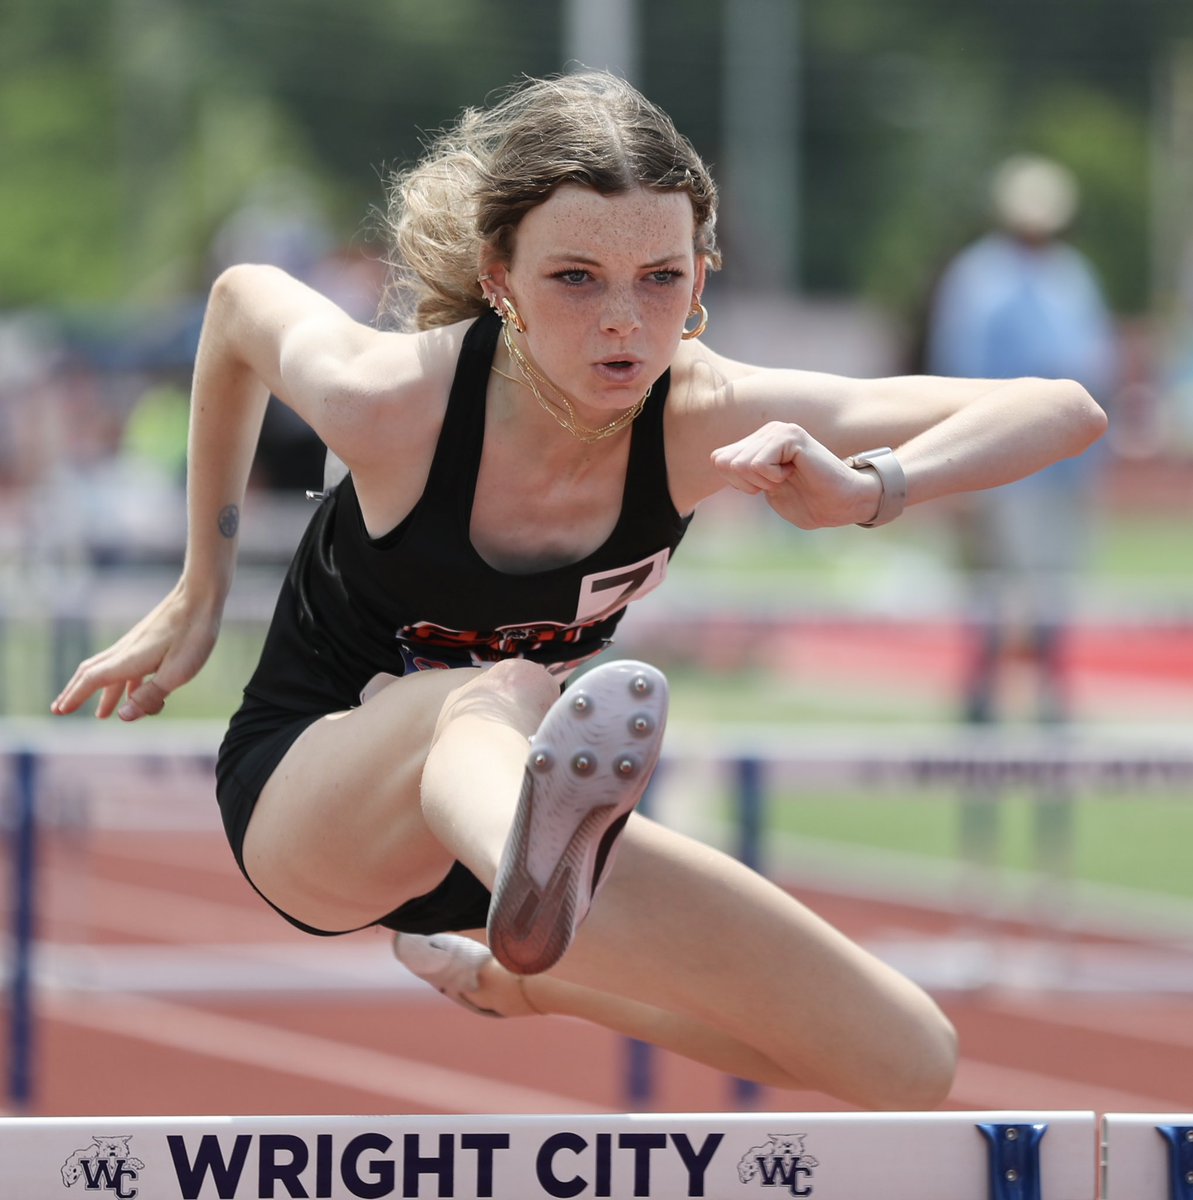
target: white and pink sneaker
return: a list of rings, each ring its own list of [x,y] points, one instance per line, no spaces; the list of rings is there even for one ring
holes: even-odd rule
[[[555,701],[532,739],[520,800],[498,868],[487,922],[488,944],[498,962],[521,976],[546,971],[564,955],[609,869],[621,829],[642,796],[658,761],[668,708],[668,686],[663,674],[648,664],[627,660],[607,663],[584,674]]]

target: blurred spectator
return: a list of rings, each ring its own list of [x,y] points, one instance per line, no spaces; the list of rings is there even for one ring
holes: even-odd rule
[[[149,446],[152,400],[143,411],[137,398],[146,384],[135,375],[102,370],[82,355],[67,356],[54,374],[50,398],[57,428],[55,454],[49,469],[34,484],[29,494],[39,559],[62,566],[87,566],[102,569],[149,563],[178,561],[182,550],[179,531],[185,527],[185,501],[180,467],[185,455],[185,423],[173,425],[173,446],[164,445],[170,431],[160,428]],[[131,416],[134,438],[129,438]]]
[[[181,383],[162,379],[148,385],[135,402],[125,424],[122,446],[123,452],[138,461],[154,465],[165,478],[184,485],[189,419],[189,398],[187,390]]]
[[[1028,376],[1077,379],[1104,405],[1111,398],[1118,373],[1114,326],[1095,273],[1086,259],[1062,238],[1077,214],[1080,193],[1074,176],[1061,165],[1032,155],[1009,158],[994,172],[990,199],[994,227],[947,264],[932,298],[927,331],[926,366],[934,374],[990,378]],[[973,723],[997,719],[1000,668],[1012,651],[1032,664],[1038,687],[1038,718],[1045,721],[1065,720],[1069,711],[1063,672],[1063,637],[1071,612],[1073,586],[1086,560],[1102,455],[1096,449],[1076,459],[1064,461],[1009,487],[971,494],[962,512],[962,563],[973,574],[976,633],[966,679],[965,717]]]
[[[0,498],[3,502],[5,527],[10,523],[9,509],[21,501],[24,491],[50,468],[58,455],[57,430],[52,400],[52,380],[61,355],[58,339],[52,323],[29,314],[5,314],[0,317]],[[11,518],[12,524],[19,524],[24,518]]]

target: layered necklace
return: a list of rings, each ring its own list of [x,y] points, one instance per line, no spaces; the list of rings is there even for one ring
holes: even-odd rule
[[[508,323],[503,322],[503,340],[512,360],[516,365],[522,378],[518,379],[493,366],[492,370],[504,378],[528,388],[544,410],[548,412],[559,425],[583,443],[590,444],[609,437],[629,426],[641,413],[652,390],[652,384],[634,405],[603,425],[596,427],[587,426],[579,420],[572,401],[535,368],[513,341]],[[553,400],[544,395],[539,385],[551,392]]]

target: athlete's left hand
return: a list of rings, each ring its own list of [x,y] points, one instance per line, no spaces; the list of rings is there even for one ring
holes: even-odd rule
[[[808,530],[867,522],[875,516],[881,499],[881,484],[873,471],[855,471],[798,425],[776,421],[767,423],[753,433],[712,453],[712,464],[729,485],[746,494],[763,494],[771,508],[790,524]]]

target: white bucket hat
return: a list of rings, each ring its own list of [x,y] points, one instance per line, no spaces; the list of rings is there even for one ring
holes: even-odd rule
[[[1000,224],[1011,232],[1027,236],[1048,237],[1058,234],[1072,222],[1079,205],[1079,188],[1074,174],[1067,168],[1046,158],[1032,155],[1016,155],[1004,161],[994,172],[991,187],[991,200],[994,217]]]

